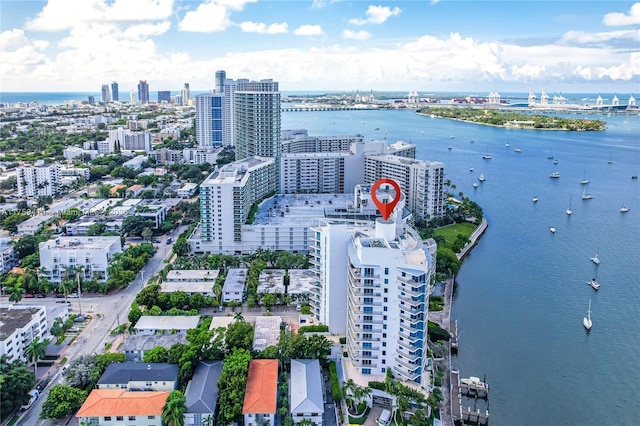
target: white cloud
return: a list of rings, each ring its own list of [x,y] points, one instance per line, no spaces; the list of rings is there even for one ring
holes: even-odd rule
[[[35,18],[26,22],[25,28],[29,30],[42,31],[61,31],[71,29],[78,24],[87,23],[122,22],[147,22],[167,19],[171,16],[174,0],[117,0],[110,2],[103,0],[85,0],[81,1],[71,0],[49,0],[45,6]]]
[[[635,29],[631,30],[622,30],[603,32],[589,33],[582,31],[571,31],[564,33],[560,41],[568,43],[577,43],[581,44],[606,42],[614,40],[627,39],[640,42],[640,29]]]
[[[440,0],[431,0],[430,4],[432,5],[436,5],[435,4],[439,3]]]
[[[210,33],[222,31],[226,30],[231,25],[230,16],[232,11],[242,11],[246,3],[252,3],[258,0],[207,0],[200,4],[195,11],[188,11],[182,20],[179,24],[179,30],[184,31]]]
[[[609,13],[604,16],[603,21],[604,24],[610,26],[621,26],[636,25],[640,25],[640,3],[636,3],[631,6],[629,13],[627,14],[616,12]]]
[[[12,29],[0,33],[0,57],[2,57],[2,61],[0,61],[0,78],[5,84],[12,80],[22,81],[27,75],[30,79],[34,70],[39,66],[46,63],[48,59],[46,55],[43,51],[48,47],[49,42],[41,40],[32,40],[26,37],[22,29]]]
[[[274,23],[267,26],[265,23],[257,23],[249,21],[240,23],[240,27],[242,31],[251,33],[272,34],[280,34],[288,32],[288,26],[286,22],[280,23]]]
[[[322,27],[319,25],[301,25],[301,26],[297,28],[294,32],[295,35],[306,36],[315,36],[322,35],[323,33]]]
[[[349,24],[354,25],[377,24],[381,24],[391,17],[397,16],[401,13],[401,9],[398,7],[391,8],[387,6],[380,6],[370,5],[365,13],[366,18],[354,18],[349,20]]]
[[[363,30],[359,31],[354,31],[349,29],[345,29],[342,33],[342,37],[345,39],[360,40],[368,40],[372,35],[371,33]]]
[[[337,2],[341,0],[313,0],[312,3],[311,8],[314,9],[321,9],[329,5]]]

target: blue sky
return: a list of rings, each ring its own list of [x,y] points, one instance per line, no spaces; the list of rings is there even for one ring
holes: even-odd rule
[[[213,88],[215,70],[225,69],[229,78],[272,79],[279,81],[281,90],[442,91],[480,91],[527,92],[529,88],[551,92],[640,92],[640,2],[618,1],[509,1],[415,0],[411,1],[311,0],[0,0],[0,91],[98,91],[102,83],[118,80],[121,91],[128,91],[141,79],[147,79],[151,90],[179,90],[186,81],[197,91]]]

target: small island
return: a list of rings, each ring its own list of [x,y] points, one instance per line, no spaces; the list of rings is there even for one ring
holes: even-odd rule
[[[505,112],[492,109],[445,107],[425,107],[418,110],[419,114],[462,121],[491,126],[523,129],[546,130],[587,131],[601,131],[606,129],[606,122],[599,120],[566,118],[554,116],[535,115],[512,112]]]

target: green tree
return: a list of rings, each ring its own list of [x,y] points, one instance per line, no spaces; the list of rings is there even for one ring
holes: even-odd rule
[[[14,410],[28,403],[30,397],[28,393],[35,385],[35,378],[34,373],[19,360],[8,363],[6,355],[0,356],[0,411],[3,419]]]
[[[21,301],[23,297],[24,290],[20,281],[17,281],[10,289],[9,303],[10,302],[12,302],[17,303]]]
[[[90,236],[99,236],[103,233],[106,232],[106,224],[102,223],[94,223],[87,228],[87,235]]]
[[[233,423],[241,423],[242,410],[244,399],[248,370],[251,359],[251,353],[247,350],[239,349],[232,352],[225,360],[220,378],[218,382],[219,396],[217,424],[224,425],[229,425]]]
[[[70,386],[62,385],[59,384],[52,387],[49,392],[46,400],[43,404],[40,418],[44,419],[57,420],[61,419],[77,411],[83,404],[87,396],[86,392]]]
[[[143,359],[145,363],[168,363],[169,354],[167,349],[161,346],[158,346],[144,352],[144,356]]]
[[[138,305],[135,301],[131,303],[131,308],[128,315],[128,319],[131,324],[131,326],[134,326],[143,314]]]
[[[38,252],[39,246],[39,241],[37,236],[28,235],[22,237],[15,243],[14,248],[14,252],[18,259],[22,259],[27,256],[32,254]]]
[[[230,324],[227,328],[225,339],[226,344],[230,351],[240,349],[251,350],[253,341],[254,331],[253,326],[248,323],[236,321]]]
[[[122,225],[123,232],[128,234],[132,236],[141,236],[145,228],[152,228],[153,226],[150,220],[138,215],[132,215],[124,218]]]
[[[184,394],[179,390],[174,390],[168,397],[162,410],[162,421],[167,426],[184,426],[184,413],[186,410],[186,400]]]
[[[187,241],[183,238],[179,238],[176,242],[173,247],[173,251],[179,256],[183,256],[187,255],[190,251],[190,247]]]
[[[39,336],[38,336],[26,345],[24,349],[24,354],[29,360],[33,362],[34,366],[34,373],[37,378],[37,363],[39,359],[43,358],[46,353],[46,349],[49,343],[50,343],[50,339],[41,340]]]
[[[265,294],[262,300],[262,303],[264,307],[268,310],[270,310],[277,302],[276,296],[275,295],[271,293],[266,293],[268,294]]]

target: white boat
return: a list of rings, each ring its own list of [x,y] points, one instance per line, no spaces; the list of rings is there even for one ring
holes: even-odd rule
[[[538,202],[538,197],[533,197],[532,201],[535,203]]]
[[[624,205],[624,201],[620,210],[621,213],[624,213],[629,212],[630,209]]]
[[[558,164],[559,161],[557,159],[553,161],[553,164]]]
[[[584,327],[588,330],[590,330],[592,326],[592,321],[590,317],[591,312],[590,308],[591,304],[591,299],[589,302],[589,307],[587,312],[587,316],[583,319],[583,323]]]
[[[552,151],[551,149],[547,158],[550,159],[554,159],[554,157],[552,153]]]
[[[586,185],[591,182],[586,178],[586,170],[584,174],[583,173],[583,178],[580,182],[580,184],[585,185]]]
[[[591,281],[586,281],[586,284],[591,286],[593,289],[598,290],[600,286],[600,284],[596,281],[595,277],[594,279],[593,277]]]
[[[572,206],[572,198],[570,195],[570,200],[569,205],[566,211],[567,216],[572,214],[571,204]]]
[[[585,185],[582,196],[582,200],[587,200],[592,199],[592,195],[586,192],[588,188],[588,184],[586,185]]]
[[[475,171],[474,170],[474,168],[472,167],[468,170],[471,172]]]
[[[481,173],[479,177],[478,178],[478,179],[480,182],[484,182],[485,181],[485,177],[484,174]]]
[[[596,253],[593,257],[589,259],[597,266],[601,263],[600,262],[597,252]]]
[[[519,153],[523,152],[521,151],[523,150],[519,148],[515,148],[514,151],[514,152]]]
[[[448,147],[448,150],[452,150],[452,146],[450,144]]]
[[[473,185],[474,188],[478,188],[479,184],[476,182],[474,182]]]
[[[556,228],[554,227],[549,227],[549,229],[551,233],[555,233],[556,232]]]
[[[550,178],[558,178],[560,177],[560,173],[558,172],[553,172],[550,174]]]
[[[488,147],[487,145],[487,150],[483,156],[481,157],[484,159],[491,159],[492,157],[488,152]]]
[[[510,144],[508,143],[505,144],[506,147],[510,147]]]

